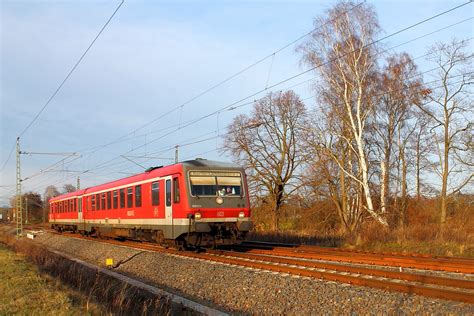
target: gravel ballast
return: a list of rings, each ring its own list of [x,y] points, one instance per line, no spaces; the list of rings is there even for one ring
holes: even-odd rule
[[[58,250],[94,264],[104,266],[106,258],[113,258],[116,271],[133,277],[201,303],[231,312],[258,314],[341,314],[418,313],[441,314],[474,314],[474,305],[425,297],[344,284],[299,277],[214,263],[171,255],[145,251],[91,241],[76,239],[50,233],[36,236],[35,241],[53,249]]]

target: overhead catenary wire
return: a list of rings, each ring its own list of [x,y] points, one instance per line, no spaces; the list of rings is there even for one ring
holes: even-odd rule
[[[191,142],[184,143],[180,144],[180,147],[183,147],[191,145],[200,143],[214,139],[219,137],[221,136],[213,136],[215,137],[210,137],[203,139]],[[167,152],[174,149],[174,146],[170,146],[168,147],[163,149],[155,153],[155,154]],[[116,166],[116,164],[109,164],[111,165],[106,165],[99,168],[93,170],[95,170],[104,169]],[[438,82],[440,80],[432,80],[434,81],[427,82],[424,84],[429,84]],[[317,95],[313,95],[307,98],[301,100],[303,101],[312,98],[313,98]],[[404,87],[404,88],[392,91],[388,91],[391,92],[400,91],[405,89],[408,87]],[[385,92],[377,95],[375,96],[382,96],[388,93],[389,92]],[[218,130],[211,132],[203,135],[201,136],[205,136],[212,133],[216,133],[217,131]],[[470,73],[465,73],[457,76],[456,77],[472,74]],[[426,73],[435,70],[436,68],[423,72]],[[141,158],[150,158],[145,161],[145,162],[150,160],[154,158],[144,157]],[[441,87],[439,86],[437,87],[430,87],[431,89],[435,89]],[[460,81],[452,83],[452,84],[456,84],[460,82]],[[140,158],[140,156],[136,156],[136,158]],[[113,172],[109,173],[113,175]],[[415,76],[412,77],[416,77],[416,74]]]
[[[141,130],[163,118],[179,109],[180,109],[212,91],[242,74],[260,64],[270,58],[273,58],[277,54],[312,34],[317,30],[329,23],[357,8],[366,2],[364,0],[345,11],[342,12],[334,18],[330,20],[326,23],[313,28],[309,31],[293,40],[280,47],[271,53],[248,65],[236,72],[213,85],[201,92],[188,99],[182,103],[173,107],[169,110],[159,115],[151,120],[128,133],[119,137],[112,141],[92,148],[99,149],[106,147],[119,141],[125,137],[133,134],[140,130]]]
[[[118,159],[118,157],[107,161],[90,170],[87,170],[87,172],[90,172],[104,169],[105,168],[109,168],[114,166],[123,165],[127,163],[125,162],[121,162],[113,164],[108,164],[112,161]],[[418,73],[413,76],[414,77],[420,76],[435,70],[439,68],[436,67],[431,69]],[[157,152],[151,154],[163,153],[170,150],[174,149],[174,146],[170,146],[165,149],[163,149]],[[251,101],[253,102],[248,102],[235,107],[232,110],[236,109],[243,106],[249,105],[254,103],[256,101]],[[425,55],[419,56],[414,59],[420,58],[426,56],[426,53]],[[304,99],[302,100],[304,100],[315,97],[316,96],[311,96],[311,97]],[[159,139],[164,137],[168,135],[163,135],[159,137]],[[436,79],[435,81],[424,83],[427,84],[435,82],[436,82]],[[215,132],[216,131],[213,132],[204,134],[204,135],[208,135]],[[378,95],[379,96],[387,93],[389,92],[385,92]],[[186,123],[191,123],[195,120],[190,120],[192,121],[190,121]],[[211,139],[218,138],[216,137],[212,137],[214,138],[209,138]],[[187,144],[184,144],[180,146],[184,146]]]
[[[40,116],[47,107],[60,91],[64,85],[71,76],[76,69],[83,60],[86,55],[111,21],[123,4],[125,0],[121,0],[120,3],[106,22],[102,27],[93,40],[82,54],[74,65],[67,74],[66,76],[59,85],[40,110],[33,118],[27,126],[23,129],[19,135],[20,138],[24,136],[24,135],[28,130]]]
[[[438,29],[423,35],[389,48],[376,54],[381,54],[393,49],[431,35],[446,29],[473,19],[472,17],[471,17]],[[109,145],[133,139],[137,137],[141,137],[156,133],[161,132],[167,129],[171,129],[176,126],[169,127],[163,128],[162,129],[145,134],[135,136],[125,139],[118,139],[112,142],[99,146],[94,147],[93,149],[101,149],[106,147]],[[314,28],[314,29],[302,36],[281,48],[277,52],[282,50],[286,48],[312,33],[319,28]],[[445,14],[460,7],[461,6],[456,7],[441,13],[435,16],[408,27],[405,30],[430,20],[435,17]],[[177,129],[172,130],[171,132],[157,139],[161,139],[187,126],[183,126],[180,118],[180,123]],[[302,84],[310,81],[314,79],[309,79],[294,85],[289,88],[293,88],[301,84]],[[208,116],[201,118],[204,119],[213,115],[218,114],[224,110],[220,110],[212,113]],[[252,97],[265,91],[268,89],[268,83],[266,88],[256,93],[251,96]],[[395,32],[380,40],[379,41],[387,38],[393,35],[400,33],[402,30]],[[133,149],[136,150],[145,146],[139,146]],[[415,60],[422,57],[427,55],[423,55],[413,59]],[[142,128],[138,128],[131,133],[133,133],[137,131]],[[353,6],[349,11],[353,9],[358,6]],[[146,141],[145,144],[149,144],[152,142]],[[228,110],[233,110],[232,105]],[[265,57],[268,58],[272,56],[272,54]],[[275,86],[281,84],[279,83],[272,85]],[[252,104],[250,102],[244,105]],[[240,102],[239,100],[233,104]],[[130,133],[124,136],[130,135]],[[341,56],[337,58],[344,57]],[[247,97],[247,99],[251,97]],[[132,151],[128,151],[128,153]]]
[[[326,62],[313,67],[288,78],[273,84],[234,102],[218,110],[193,120],[196,122],[181,123],[170,127],[166,127],[165,129],[170,129],[178,125],[178,127],[166,134],[157,138],[156,140],[147,141],[145,145],[136,147],[135,150],[142,148],[148,144],[152,143],[157,140],[158,140],[195,123],[228,109],[233,109],[232,107],[244,101],[252,98],[270,89],[278,86],[312,71],[323,66],[331,63],[345,56],[352,52],[350,52],[340,56],[338,56]],[[466,3],[450,9],[411,25],[405,28],[390,34],[384,37],[367,44],[360,49],[363,49],[387,39],[419,25],[427,22],[435,18],[448,13],[470,3],[467,1]],[[472,19],[472,17],[431,32],[397,45],[389,48],[377,53],[377,55],[387,52],[392,49],[399,47],[441,31],[450,27],[454,26]],[[303,83],[311,80],[313,79],[307,79]],[[253,103],[253,101],[245,104],[246,105]],[[417,57],[418,58],[425,56],[425,55]]]
[[[372,43],[366,45],[372,45],[383,40],[396,35],[411,28],[433,19],[443,14],[445,14],[461,7],[471,2],[470,0],[469,2],[463,4],[448,10],[426,19],[422,21],[396,32],[377,40]],[[232,107],[241,101],[239,101],[232,103],[232,104],[212,113],[198,119],[192,121],[181,129],[183,128],[197,122],[210,116],[221,111],[229,109],[229,110],[234,108]],[[317,68],[318,66],[312,68],[300,73],[296,75],[281,81],[275,84],[270,87],[274,87],[300,76],[303,74],[313,70]],[[245,100],[250,98],[261,92],[261,91],[258,92],[240,100]],[[246,103],[250,105],[254,101]],[[340,59],[343,56],[339,56]]]
[[[0,170],[0,172],[4,172],[3,171],[8,163],[16,147],[16,140],[14,141],[8,156],[5,162]]]
[[[100,167],[89,170],[86,172],[93,173],[95,178],[98,175],[93,172],[98,170],[105,169],[119,165],[126,165],[126,162],[120,162],[116,164],[106,164]],[[195,142],[184,143],[179,146],[183,147],[196,143],[199,143],[216,138],[218,137],[216,135],[215,137],[211,137],[203,140],[199,140]],[[416,74],[412,77],[408,78],[408,79],[423,75],[437,69],[438,68],[433,68],[426,71],[419,73]],[[174,149],[174,146],[170,146],[155,153],[163,153],[171,150]],[[208,133],[195,137],[191,138],[190,140],[194,139],[211,134],[217,132],[215,131]],[[313,95],[309,97],[302,100],[303,101],[315,97],[315,95]],[[385,92],[378,95],[379,96],[381,96],[388,93],[394,91],[388,91],[390,92]],[[424,83],[427,84],[437,82],[437,80],[433,80],[433,81]],[[465,74],[462,74],[454,77],[464,76],[462,75],[470,74],[468,73]],[[110,174],[112,174],[115,172],[111,172],[106,175]],[[210,152],[216,151],[218,149],[211,151]],[[139,159],[139,156],[135,157]],[[147,161],[151,160],[152,159],[148,159]],[[436,87],[432,87],[433,89]]]
[[[220,149],[214,148],[214,149],[185,157],[184,160],[189,159],[193,157],[197,157],[201,155],[217,151]],[[180,146],[184,147],[190,145],[201,143],[205,141],[209,141],[215,137],[210,137],[205,139],[192,142],[184,143]],[[106,178],[108,175],[117,173],[117,171],[113,171],[103,175],[99,174],[95,174],[92,172],[90,173],[93,173],[94,178]],[[472,74],[472,72],[467,72],[469,73],[460,74],[455,77],[458,77],[471,74]],[[459,80],[450,84],[450,85],[454,85],[459,83],[463,81]],[[302,101],[315,97],[315,95],[302,99]],[[425,83],[427,84],[432,83],[439,82],[439,80],[434,80],[430,82]],[[170,150],[174,148],[169,147],[161,152],[165,152]],[[432,89],[436,89],[441,87],[444,85],[442,85],[434,87],[429,87]],[[125,171],[130,169],[131,168],[125,169],[121,168],[120,171],[121,172]],[[426,105],[430,103],[430,101],[428,101],[420,105]],[[403,90],[407,88],[408,87],[404,87],[404,88],[396,90],[395,91]],[[378,96],[383,95],[387,93],[383,93]],[[151,160],[152,159],[148,159],[144,162]]]

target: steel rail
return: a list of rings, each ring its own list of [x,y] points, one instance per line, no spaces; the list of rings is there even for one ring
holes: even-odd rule
[[[185,258],[190,258],[199,260],[217,262],[230,265],[236,265],[251,268],[313,278],[375,288],[386,290],[419,295],[474,304],[474,295],[472,291],[464,289],[438,288],[410,282],[404,282],[397,280],[375,279],[370,276],[361,276],[349,275],[338,272],[332,272],[312,270],[304,267],[290,266],[276,264],[272,262],[266,262],[249,261],[249,259],[230,257],[208,253],[200,253],[184,252],[171,249],[167,249],[160,246],[148,243],[140,243],[127,241],[123,242],[112,240],[103,240],[69,234],[65,234],[66,236],[70,235],[75,238],[90,240],[132,248],[167,254]]]
[[[432,262],[439,262],[458,263],[463,264],[467,263],[473,265],[474,265],[474,259],[455,257],[451,257],[433,256],[417,254],[404,254],[398,253],[378,252],[374,252],[355,250],[349,250],[337,248],[317,247],[312,247],[302,246],[295,249],[297,251],[320,252],[332,253],[336,254],[340,254],[344,256],[358,256],[362,255],[382,258],[391,257],[389,258],[409,259],[413,259],[421,261]]]
[[[369,256],[365,255],[353,256],[341,254],[335,254],[326,252],[308,251],[300,251],[293,249],[276,248],[270,249],[260,249],[246,248],[241,251],[248,253],[286,256],[298,258],[335,261],[365,264],[411,268],[452,272],[474,274],[474,267],[473,260],[465,262],[451,262],[448,260],[422,260],[419,258],[402,258],[386,256]],[[233,249],[239,249],[238,246]]]
[[[218,250],[207,250],[208,253],[233,257],[243,258],[251,260],[255,260],[264,261],[282,264],[302,266],[312,268],[332,270],[342,272],[347,272],[357,274],[362,274],[393,279],[397,279],[414,282],[460,288],[470,289],[474,289],[474,281],[460,279],[458,278],[450,278],[411,273],[386,270],[368,267],[363,267],[339,264],[324,262],[319,262],[288,258],[270,256]]]
[[[270,242],[252,241],[244,241],[240,244],[245,245],[258,245],[271,247],[284,248],[289,248],[319,251],[328,251],[346,253],[368,254],[390,256],[394,256],[404,258],[406,257],[411,258],[441,259],[446,259],[451,261],[468,262],[473,262],[474,260],[469,258],[459,257],[454,257],[442,256],[419,253],[386,252],[383,251],[379,252],[363,250],[352,249],[333,247],[325,247],[314,245],[301,244],[283,243]]]

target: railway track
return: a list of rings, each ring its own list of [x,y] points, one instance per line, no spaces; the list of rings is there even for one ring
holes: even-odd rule
[[[268,249],[251,249],[245,246],[245,251],[225,250],[207,250],[203,253],[177,251],[173,249],[167,249],[155,244],[149,243],[97,239],[64,233],[65,236],[95,241],[182,257],[243,267],[291,275],[299,277],[306,277],[350,284],[425,296],[474,304],[474,281],[459,278],[431,275],[419,272],[397,271],[382,269],[374,265],[382,260],[384,266],[399,267],[400,263],[425,270],[451,271],[453,267],[455,271],[465,270],[467,265],[472,269],[473,260],[467,259],[456,262],[449,266],[448,270],[441,269],[441,265],[436,265],[432,262],[445,263],[450,259],[442,258],[424,257],[408,258],[404,261],[397,256],[391,258],[387,255],[383,255],[385,261],[379,258],[381,254],[374,254],[377,259],[368,259],[374,266],[358,266],[353,264],[353,256],[344,261],[338,256],[330,257],[324,254],[315,254],[316,249],[312,247],[279,247],[271,246],[272,250]],[[324,262],[320,261],[320,257],[324,257]],[[415,264],[419,260],[424,262]]]
[[[279,244],[259,243],[245,243],[241,245],[231,246],[233,250],[241,252],[266,255],[273,255],[316,260],[322,260],[362,264],[407,268],[463,273],[468,274],[474,274],[474,260],[465,258],[433,257],[423,255],[407,255],[383,253],[363,252],[357,252],[349,250],[334,248],[329,248],[314,246],[275,246]]]

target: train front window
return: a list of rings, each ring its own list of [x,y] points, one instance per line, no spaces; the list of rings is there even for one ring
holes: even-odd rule
[[[189,178],[191,190],[191,195],[199,197],[204,196],[241,196],[242,190],[242,185],[241,174],[240,172],[196,171],[191,171],[189,174]]]

